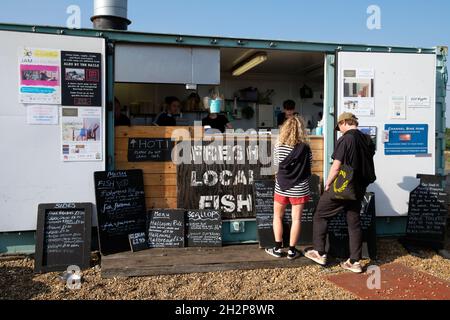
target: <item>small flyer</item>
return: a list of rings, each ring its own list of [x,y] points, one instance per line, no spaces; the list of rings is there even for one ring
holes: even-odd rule
[[[370,117],[375,117],[374,83],[375,73],[373,69],[347,69],[343,71],[343,94],[342,105],[343,112],[351,112],[357,116]]]
[[[408,108],[430,108],[431,106],[431,98],[428,96],[410,96],[409,95],[407,105],[408,103]]]
[[[401,119],[405,120],[406,118],[406,97],[404,96],[391,96],[389,106],[390,104],[390,119]]]
[[[60,68],[60,51],[51,49],[21,48],[19,55],[19,70],[20,74],[19,93],[19,102],[25,104],[44,104],[61,105],[61,91]]]
[[[57,105],[27,105],[27,124],[32,125],[58,125],[59,120],[58,107]]]
[[[101,108],[95,107],[63,107],[62,110],[61,124],[62,132],[62,160],[66,162],[81,161],[103,161],[102,142],[102,112]]]

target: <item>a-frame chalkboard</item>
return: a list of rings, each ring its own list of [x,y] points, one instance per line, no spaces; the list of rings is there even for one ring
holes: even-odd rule
[[[40,204],[38,208],[38,214],[36,238],[35,263],[35,267],[34,271],[38,273],[60,271],[65,271],[70,266],[77,266],[81,269],[86,269],[90,267],[91,242],[92,214],[93,205],[90,203],[60,203],[56,204]]]

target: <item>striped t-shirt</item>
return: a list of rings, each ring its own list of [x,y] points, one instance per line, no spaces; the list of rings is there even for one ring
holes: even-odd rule
[[[310,196],[310,192],[309,179],[306,179],[302,181],[297,185],[293,187],[288,190],[283,191],[281,190],[277,179],[276,180],[275,189],[275,193],[282,196],[289,197],[303,197]],[[285,145],[281,145],[277,144],[274,151],[274,162],[277,167],[295,148]],[[313,158],[311,152],[309,155],[309,159],[312,165]]]

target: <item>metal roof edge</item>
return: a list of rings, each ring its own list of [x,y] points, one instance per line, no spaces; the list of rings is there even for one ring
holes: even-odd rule
[[[332,52],[337,50],[352,51],[416,53],[437,53],[438,46],[431,48],[427,48],[400,46],[358,44],[317,42],[286,40],[254,39],[249,38],[196,35],[170,34],[152,33],[133,31],[88,29],[70,29],[65,27],[57,26],[28,25],[24,24],[0,23],[0,30],[7,31],[29,32],[49,34],[75,36],[98,37],[106,38],[111,41],[121,42],[146,43],[153,43],[187,45],[212,46],[223,47],[234,47],[266,49],[303,50],[307,51]]]

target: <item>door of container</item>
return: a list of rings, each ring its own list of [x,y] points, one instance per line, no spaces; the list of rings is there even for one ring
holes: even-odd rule
[[[352,112],[358,116],[361,128],[372,134],[377,146],[375,161],[377,180],[368,190],[376,193],[376,210],[378,216],[407,216],[408,209],[409,193],[418,185],[417,174],[435,174],[436,152],[436,56],[431,54],[376,53],[366,52],[338,52],[337,57],[337,110],[336,115],[346,111]]]

